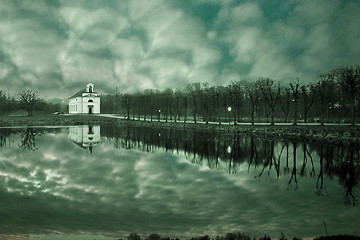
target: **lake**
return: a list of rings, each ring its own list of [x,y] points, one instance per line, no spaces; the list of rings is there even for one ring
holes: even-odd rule
[[[265,139],[232,134],[129,127],[91,126],[27,128],[0,128],[0,234],[30,234],[35,238],[41,236],[53,237],[67,235],[72,236],[125,238],[129,233],[136,232],[144,238],[151,233],[157,233],[164,237],[187,237],[207,234],[211,236],[222,235],[239,230],[253,237],[260,237],[266,234],[278,238],[282,232],[289,237],[310,237],[322,235],[349,234],[360,235],[360,214],[358,200],[360,195],[359,186],[360,167],[359,146],[343,146]]]

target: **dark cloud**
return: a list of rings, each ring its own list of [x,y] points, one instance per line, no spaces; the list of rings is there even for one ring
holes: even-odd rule
[[[294,0],[279,4],[266,1],[237,1],[233,0],[219,1],[165,1],[159,0],[147,1],[141,0],[125,1],[26,1],[1,1],[0,15],[0,87],[16,94],[17,89],[24,87],[38,88],[42,97],[68,97],[89,81],[94,82],[101,92],[112,93],[115,86],[120,86],[123,91],[137,91],[149,88],[163,89],[167,87],[183,86],[188,83],[208,81],[213,84],[226,84],[233,80],[244,78],[255,79],[260,76],[268,76],[284,82],[298,75],[305,82],[316,80],[317,75],[332,68],[348,64],[359,64],[360,49],[358,42],[360,34],[360,21],[357,15],[360,9],[360,4],[355,1],[310,1]]]

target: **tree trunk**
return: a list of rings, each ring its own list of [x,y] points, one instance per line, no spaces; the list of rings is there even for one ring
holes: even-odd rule
[[[324,125],[324,117],[325,119],[324,114],[324,110],[325,112],[324,105],[324,100],[322,99],[321,103],[322,101],[322,105],[321,109],[322,107],[321,111],[322,109],[321,114],[321,125]]]
[[[252,108],[251,119],[251,124],[254,125],[255,110],[255,107],[253,104]]]
[[[330,121],[330,115],[329,102],[328,103],[326,107],[326,109],[327,123],[331,122]]]
[[[294,104],[295,102],[294,115],[294,121],[293,125],[297,125],[298,110],[298,100],[296,96],[295,100]]]
[[[356,101],[355,96],[352,101],[352,105],[351,108],[352,114],[351,125],[354,126],[355,126],[356,120],[356,111],[355,104],[356,106]]]
[[[274,125],[274,119],[275,109],[273,109],[275,108],[271,109],[271,125]]]
[[[187,119],[187,109],[185,107],[184,116],[184,123],[186,123]]]

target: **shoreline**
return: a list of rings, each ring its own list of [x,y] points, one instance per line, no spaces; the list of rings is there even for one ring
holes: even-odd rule
[[[12,116],[0,117],[0,128],[21,127],[65,126],[84,125],[92,124],[105,125],[139,127],[146,127],[196,131],[212,131],[227,134],[242,134],[251,136],[275,139],[294,140],[299,140],[309,142],[333,143],[343,145],[360,144],[360,126],[338,125],[327,125],[323,126],[317,125],[258,125],[246,125],[210,124],[185,122],[165,122],[156,120],[152,121],[146,120],[130,120],[114,117],[112,118],[108,116],[96,115],[89,116],[85,115],[36,115],[34,116]]]

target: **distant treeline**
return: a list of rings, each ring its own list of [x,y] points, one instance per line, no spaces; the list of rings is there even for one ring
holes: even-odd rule
[[[46,101],[38,96],[38,91],[30,89],[21,89],[16,97],[11,96],[1,89],[0,90],[0,116],[7,115],[14,112],[21,110],[26,111],[29,116],[33,114],[34,111],[40,111],[48,113],[58,112],[62,111],[66,111],[66,107],[64,104],[56,103],[50,103]]]
[[[153,120],[161,118],[167,121],[186,121],[191,120],[196,121],[215,122],[232,121],[235,125],[239,122],[261,122],[265,121],[273,123],[278,122],[292,122],[297,125],[298,121],[306,122],[318,121],[323,124],[327,122],[350,122],[354,125],[359,114],[356,110],[359,106],[360,94],[360,67],[356,65],[341,67],[320,75],[317,82],[305,84],[298,78],[294,78],[287,86],[272,79],[262,77],[255,81],[244,80],[234,81],[226,86],[212,86],[206,83],[194,83],[175,90],[168,88],[163,91],[153,90],[146,90],[140,93],[126,94],[121,92],[120,87],[116,89],[115,94],[101,95],[101,112],[123,114],[129,119],[148,119]]]

